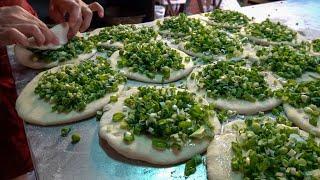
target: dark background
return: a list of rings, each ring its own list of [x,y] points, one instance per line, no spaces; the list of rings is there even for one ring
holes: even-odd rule
[[[107,26],[119,24],[124,24],[131,23],[129,24],[138,23],[152,21],[154,18],[154,0],[95,0],[98,2],[104,7],[105,11],[105,18],[100,19],[95,12],[92,23],[90,28],[94,28]],[[52,23],[48,16],[48,10],[49,0],[29,0],[30,3],[35,10],[38,14],[39,18],[48,24]],[[94,0],[84,0],[87,4],[94,2]]]

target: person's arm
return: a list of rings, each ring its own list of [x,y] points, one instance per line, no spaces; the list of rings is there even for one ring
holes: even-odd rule
[[[29,42],[28,37],[34,37],[36,42],[39,46],[51,43],[55,44],[58,43],[58,39],[48,28],[43,22],[19,6],[6,6],[4,7],[0,7],[0,46],[3,46],[13,44],[19,44],[24,46],[28,46]]]
[[[89,4],[84,3],[82,0],[50,0],[49,10],[49,14],[50,18],[54,20],[57,23],[61,23],[67,21],[69,24],[70,29],[69,30],[68,36],[69,38],[74,36],[78,31],[83,32],[89,27],[92,19],[92,16],[93,12],[97,11],[97,12],[100,17],[104,17],[104,10],[102,6],[98,3],[96,2]]]

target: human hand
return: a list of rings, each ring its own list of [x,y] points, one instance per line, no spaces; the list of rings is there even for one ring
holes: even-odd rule
[[[48,28],[43,22],[19,6],[7,6],[5,7],[0,7],[0,46],[3,46],[13,44],[19,44],[24,46],[28,46],[31,43],[28,38],[30,37],[34,37],[35,41],[39,46],[51,43],[56,44],[58,43],[58,39]]]
[[[104,16],[104,9],[99,3],[95,2],[88,5],[81,0],[50,0],[49,11],[49,16],[57,23],[61,23],[67,21],[69,24],[70,30],[69,28],[68,36],[69,38],[74,36],[78,31],[83,32],[89,27],[92,19],[92,16],[93,12],[97,11],[100,18]]]

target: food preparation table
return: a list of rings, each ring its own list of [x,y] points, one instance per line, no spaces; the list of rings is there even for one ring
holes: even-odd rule
[[[81,134],[81,141],[74,145],[70,143],[70,137],[64,138],[60,136],[60,129],[66,125],[60,126],[44,127],[27,124],[25,124],[25,128],[27,137],[32,154],[36,175],[38,179],[50,180],[51,179],[108,179],[115,180],[119,179],[124,180],[139,179],[185,179],[184,175],[184,164],[167,167],[162,167],[152,166],[146,163],[130,160],[116,153],[113,149],[109,147],[105,141],[99,139],[98,133],[99,129],[99,124],[94,117],[87,120],[67,125],[71,127],[73,132],[77,132]],[[291,0],[245,7],[240,7],[235,0],[224,0],[222,4],[222,8],[236,10],[240,11],[250,16],[254,16],[258,20],[262,20],[268,17],[272,19],[276,19],[303,33],[310,39],[320,36],[320,2],[316,0]],[[8,47],[8,52],[16,83],[18,94],[23,88],[39,71],[32,70],[19,65],[14,59],[12,47]],[[206,169],[204,163],[197,168],[196,172],[187,179],[195,179],[199,180],[207,178]],[[140,84],[129,80],[129,85],[136,86]]]

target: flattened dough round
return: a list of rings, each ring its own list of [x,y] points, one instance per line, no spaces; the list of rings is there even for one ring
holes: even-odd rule
[[[207,164],[208,180],[239,180],[243,179],[241,173],[232,171],[231,162],[233,155],[232,146],[232,142],[236,141],[238,135],[237,131],[232,128],[236,125],[240,128],[246,127],[245,126],[244,120],[236,120],[226,124],[223,128],[223,133],[215,137],[208,147],[207,152]]]
[[[88,59],[95,55],[96,51],[94,48],[91,53],[83,54],[78,55],[78,57],[73,59],[61,62],[55,61],[48,63],[42,60],[34,61],[32,59],[34,55],[31,51],[21,46],[17,45],[15,45],[14,49],[15,59],[21,64],[27,67],[34,69],[40,69],[51,68],[59,65],[70,64]]]
[[[168,79],[162,80],[162,77],[164,77],[160,74],[156,74],[154,79],[152,79],[143,74],[135,72],[131,72],[129,68],[125,67],[120,69],[120,68],[117,67],[117,62],[120,58],[119,53],[119,51],[116,51],[110,58],[111,62],[111,66],[116,69],[118,69],[123,73],[130,79],[131,79],[143,82],[152,83],[168,83],[177,81],[185,77],[189,74],[190,74],[193,69],[194,65],[192,61],[186,62],[187,61],[183,60],[184,67],[185,68],[177,71],[170,70],[170,76]],[[177,50],[183,58],[188,57],[186,54],[178,50]]]
[[[67,37],[69,29],[69,27],[68,23],[64,22],[66,23],[62,23],[55,26],[50,29],[53,33],[58,39],[58,45],[50,44],[41,46],[33,45],[35,44],[34,40],[35,42],[34,38],[31,38],[31,44],[33,44],[27,47],[41,50],[56,49],[57,49],[61,47],[68,42],[68,37]]]
[[[40,78],[46,71],[37,75],[32,81],[28,83],[19,96],[16,102],[16,109],[20,117],[25,121],[32,124],[47,126],[50,125],[55,125],[73,122],[82,120],[91,117],[95,115],[97,110],[99,110],[109,102],[110,96],[114,95],[123,90],[124,85],[119,85],[118,88],[119,88],[118,92],[106,94],[104,97],[94,101],[88,104],[84,110],[80,112],[74,111],[69,112],[71,113],[62,113],[52,112],[51,107],[49,103],[42,99],[36,94],[34,92],[35,88],[37,85]],[[68,66],[73,66],[71,65],[65,65],[50,69],[47,71],[54,72],[58,71],[61,67]]]
[[[285,104],[283,105],[285,113],[290,121],[291,121],[297,126],[303,130],[318,137],[320,137],[320,117],[318,117],[317,125],[316,127],[310,124],[309,121],[309,116],[305,113],[303,109],[299,109],[295,108],[288,104]]]
[[[255,114],[259,112],[262,112],[270,110],[277,106],[281,104],[281,100],[274,98],[274,97],[266,99],[267,100],[261,101],[251,102],[243,100],[235,99],[225,99],[221,98],[213,99],[206,96],[206,93],[204,89],[198,90],[197,86],[196,81],[191,79],[190,75],[187,80],[187,86],[189,90],[194,92],[205,97],[208,101],[209,102],[215,104],[216,107],[220,109],[230,110],[235,111],[240,114],[249,115]],[[275,76],[274,78],[270,73],[265,73],[265,78],[271,89],[277,89],[282,87],[280,83],[278,82],[275,86],[272,80],[276,80]],[[193,73],[196,73],[201,72],[204,67],[196,69],[195,69]]]
[[[307,39],[298,33],[297,34],[296,40],[294,40],[291,42],[286,41],[278,42],[271,41],[267,39],[264,39],[260,38],[250,35],[246,34],[245,30],[243,28],[240,33],[241,35],[246,37],[255,44],[264,46],[275,45],[281,45],[281,44],[293,46],[298,46],[301,42],[306,40]]]
[[[130,144],[126,144],[123,140],[123,135],[125,130],[121,129],[119,123],[113,122],[112,119],[114,113],[119,112],[123,110],[124,100],[131,95],[139,91],[135,88],[125,91],[121,95],[116,103],[112,104],[111,109],[103,115],[100,121],[100,129],[99,134],[101,138],[107,141],[109,145],[122,155],[128,158],[133,159],[140,160],[148,162],[152,164],[163,165],[167,165],[179,163],[189,159],[196,154],[205,152],[211,140],[198,141],[194,140],[187,145],[184,146],[180,152],[175,152],[171,150],[167,149],[162,151],[157,150],[152,147],[152,140],[145,135],[135,136],[135,140]],[[215,116],[210,118],[211,123],[214,125],[214,133],[216,134],[220,133],[221,127],[219,120]]]
[[[217,135],[214,139],[210,144],[207,150],[207,167],[208,179],[211,180],[239,180],[243,179],[241,173],[239,173],[232,171],[231,162],[233,156],[232,147],[232,142],[236,142],[237,135],[233,133],[226,133],[228,134]]]
[[[185,43],[179,43],[178,47],[179,49],[180,50],[191,56],[201,58],[212,58],[212,60],[225,60],[227,59],[225,55],[204,55],[203,53],[197,52],[199,53],[192,52],[192,51],[185,48]],[[246,56],[243,52],[241,55],[230,58],[229,60],[233,60],[236,61],[241,59],[245,57]]]
[[[232,146],[232,142],[235,142],[239,136],[238,131],[234,130],[232,127],[237,126],[241,129],[246,127],[244,120],[236,120],[226,124],[224,127],[223,133],[221,135],[217,135],[214,139],[210,144],[207,150],[207,164],[208,180],[239,180],[243,179],[241,172],[232,171],[231,162],[233,155]],[[299,135],[307,140],[309,134],[302,130],[299,130]],[[277,126],[286,127],[291,129],[297,127],[289,127],[285,125],[281,124],[277,124]],[[319,144],[319,137],[314,140]]]

